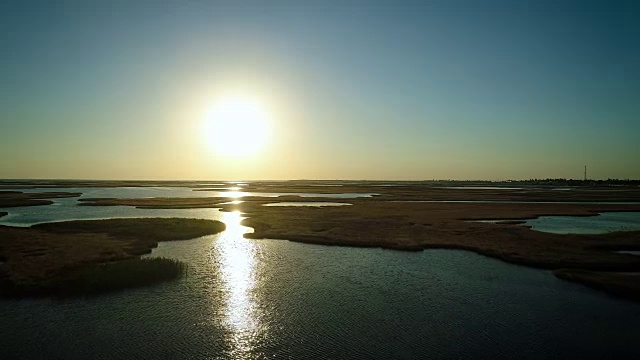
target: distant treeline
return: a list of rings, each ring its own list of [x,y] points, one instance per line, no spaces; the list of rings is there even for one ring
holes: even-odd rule
[[[524,184],[542,185],[565,186],[617,186],[640,186],[640,179],[631,180],[627,179],[623,180],[619,179],[595,180],[580,180],[559,178],[557,179],[541,179],[519,180],[508,181],[509,183]]]

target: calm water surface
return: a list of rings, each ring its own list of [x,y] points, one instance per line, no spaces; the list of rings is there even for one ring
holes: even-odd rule
[[[543,216],[533,219],[524,220],[524,225],[529,226],[534,230],[538,231],[562,234],[600,234],[617,231],[629,231],[640,230],[640,212],[606,212],[591,216]],[[493,220],[473,220],[473,222],[492,223],[514,222],[510,219],[495,219]]]
[[[636,255],[640,255],[640,251],[634,250],[626,250],[622,251],[617,251],[618,253],[627,254]]]
[[[532,226],[532,229],[539,231],[564,234],[570,233],[583,234],[597,234],[618,231],[625,231],[640,230],[640,212],[606,212],[590,217],[564,216],[543,216],[535,219],[527,220],[526,225]]]
[[[511,265],[467,252],[444,250],[413,252],[308,245],[279,240],[248,240],[241,237],[243,233],[251,230],[240,225],[241,213],[225,213],[212,209],[197,209],[204,212],[187,215],[222,220],[229,226],[224,233],[192,240],[161,243],[152,255],[176,258],[189,263],[189,276],[175,282],[99,297],[74,300],[0,300],[0,347],[3,358],[32,358],[105,359],[124,358],[316,359],[320,358],[361,359],[466,358],[501,359],[577,358],[588,359],[640,357],[637,340],[640,333],[640,305],[608,296],[581,286],[557,280],[550,272]],[[185,216],[185,210],[166,210],[165,216]],[[133,211],[153,211],[118,207],[126,217]]]
[[[235,186],[226,191],[207,192],[203,191],[193,191],[189,188],[179,187],[129,187],[107,188],[53,188],[19,189],[15,191],[32,192],[63,192],[82,193],[80,197],[51,199],[55,203],[51,205],[23,207],[0,208],[0,211],[9,212],[7,216],[0,218],[0,224],[16,226],[29,226],[37,223],[54,221],[88,219],[101,219],[117,217],[179,217],[211,219],[218,210],[214,209],[185,209],[181,210],[169,209],[139,209],[127,206],[77,206],[82,198],[139,198],[162,197],[226,197],[230,199],[240,199],[246,196],[258,196],[273,197],[291,195],[296,195],[302,197],[321,197],[346,198],[369,197],[377,194],[361,193],[327,194],[313,193],[260,193],[239,191],[240,187]]]
[[[276,207],[281,206],[309,206],[313,207],[334,206],[344,206],[353,205],[348,203],[326,202],[278,202],[276,203],[272,203],[264,204],[263,206],[271,207],[274,206]]]

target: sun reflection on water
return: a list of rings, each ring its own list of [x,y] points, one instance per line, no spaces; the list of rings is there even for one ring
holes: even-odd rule
[[[231,190],[229,191],[221,192],[220,194],[225,197],[230,198],[235,198],[235,199],[244,197],[249,195],[249,193],[247,192],[239,191],[235,190]]]
[[[243,215],[238,211],[224,212],[221,220],[226,224],[226,230],[215,244],[215,248],[220,262],[220,273],[223,287],[226,294],[223,314],[224,318],[224,324],[231,333],[234,358],[245,358],[250,356],[252,344],[256,339],[260,330],[260,325],[254,290],[255,284],[256,252],[256,244],[243,238],[243,234],[252,229],[239,225]]]

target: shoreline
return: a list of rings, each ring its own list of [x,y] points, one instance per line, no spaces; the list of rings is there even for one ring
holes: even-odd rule
[[[79,220],[38,224],[26,228],[6,226],[0,226],[0,260],[0,295],[12,297],[39,296],[79,296],[112,292],[173,279],[182,275],[183,263],[166,260],[139,259],[140,255],[149,253],[161,241],[187,240],[224,231],[224,223],[213,220],[174,218],[123,218],[102,220]]]

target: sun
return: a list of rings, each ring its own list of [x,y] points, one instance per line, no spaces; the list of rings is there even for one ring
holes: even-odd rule
[[[211,107],[206,120],[207,125],[206,136],[211,147],[218,153],[231,157],[245,157],[257,154],[264,149],[270,135],[270,117],[266,107],[258,99],[244,95],[234,95],[219,98]]]

